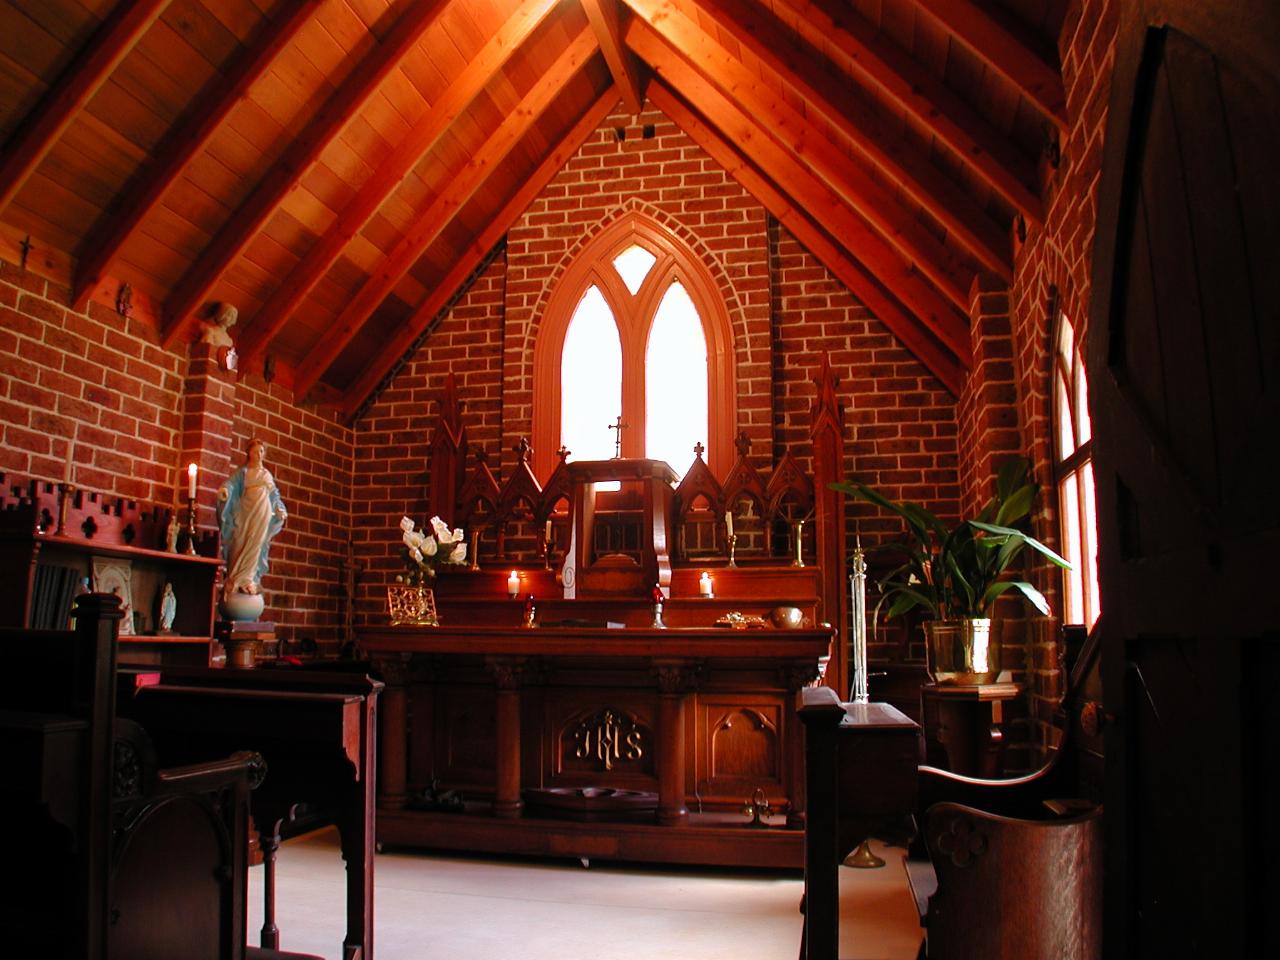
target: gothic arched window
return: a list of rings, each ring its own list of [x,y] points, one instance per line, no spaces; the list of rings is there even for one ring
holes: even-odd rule
[[[535,349],[534,410],[535,470],[544,479],[555,464],[554,452],[563,442],[575,460],[608,459],[614,455],[616,434],[609,426],[622,417],[622,456],[664,460],[682,475],[694,458],[694,444],[704,444],[706,461],[718,472],[728,469],[735,418],[731,332],[726,308],[707,269],[678,238],[646,218],[633,215],[614,223],[590,242],[558,282],[551,296]]]
[[[1065,315],[1060,315],[1055,342],[1053,369],[1053,412],[1055,460],[1063,554],[1075,568],[1064,572],[1063,621],[1092,627],[1101,611],[1097,567],[1097,527],[1092,456],[1092,435],[1088,404],[1088,383],[1082,353],[1076,342],[1073,326]]]

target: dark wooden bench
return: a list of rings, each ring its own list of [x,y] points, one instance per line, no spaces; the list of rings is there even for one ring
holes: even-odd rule
[[[11,831],[7,849],[14,874],[24,881],[0,899],[0,936],[6,955],[99,960],[169,960],[174,957],[240,960],[246,956],[245,904],[249,795],[264,773],[261,756],[243,750],[215,760],[165,767],[144,728],[116,716],[116,663],[120,600],[113,595],[87,594],[77,598],[74,631],[0,631],[6,674],[4,707],[0,723],[18,764],[13,784],[0,794],[0,808]]]
[[[938,960],[1037,960],[1089,960],[1101,956],[1102,887],[1102,808],[1080,797],[1072,714],[1077,710],[1084,676],[1097,652],[1090,642],[1075,663],[1059,714],[1063,733],[1044,766],[1026,776],[997,780],[973,778],[926,766],[919,767],[918,829],[905,865],[925,935],[920,955]]]

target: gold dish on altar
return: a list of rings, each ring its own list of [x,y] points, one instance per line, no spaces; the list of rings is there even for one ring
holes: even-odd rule
[[[732,629],[750,629],[765,628],[769,625],[764,618],[754,615],[744,614],[739,611],[730,611],[716,620],[714,625],[718,627],[726,627]]]
[[[418,585],[397,584],[387,586],[387,598],[390,621],[391,625],[439,626],[439,622],[432,589]]]

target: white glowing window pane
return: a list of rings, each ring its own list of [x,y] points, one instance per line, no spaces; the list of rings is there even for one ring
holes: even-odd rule
[[[1076,450],[1076,444],[1072,428],[1072,414],[1069,395],[1065,381],[1060,373],[1055,373],[1055,406],[1054,413],[1057,424],[1058,459],[1063,460]]]
[[[561,442],[571,451],[573,460],[600,460],[614,456],[614,432],[608,428],[621,413],[621,383],[622,365],[621,342],[613,314],[598,288],[593,285],[582,298],[568,326],[561,359]]]
[[[1082,558],[1081,526],[1078,475],[1074,471],[1063,478],[1060,487],[1060,504],[1064,540],[1062,553],[1072,565],[1072,569],[1064,572],[1064,619],[1066,623],[1079,624],[1085,622],[1084,571]]]
[[[1091,424],[1088,405],[1088,388],[1085,368],[1079,357],[1076,357],[1077,367],[1075,409],[1075,416],[1080,446],[1086,443],[1091,439]]]
[[[1097,562],[1097,526],[1094,478],[1092,462],[1087,460],[1082,469],[1084,489],[1084,519],[1083,536],[1086,544],[1085,555],[1086,625],[1091,628],[1101,612],[1101,601]]]
[[[613,260],[613,266],[630,292],[634,296],[640,288],[645,278],[656,261],[656,257],[648,251],[641,247],[633,244],[627,248]]]
[[[1059,328],[1058,352],[1069,365],[1074,354],[1074,332],[1073,327],[1069,320],[1063,314]]]
[[[656,313],[650,333],[646,356],[646,457],[666,461],[679,474],[694,461],[694,446],[699,442],[706,446],[708,437],[708,392],[706,339],[698,312],[683,286],[675,281],[668,289]]]

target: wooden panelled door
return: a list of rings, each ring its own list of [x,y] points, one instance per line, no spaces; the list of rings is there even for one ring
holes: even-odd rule
[[[1089,365],[1099,517],[1104,699],[1109,722],[1106,746],[1106,957],[1280,957],[1280,927],[1267,915],[1280,900],[1276,865],[1280,860],[1280,705],[1280,591],[1275,587],[1280,521],[1280,91],[1280,6],[1273,1],[1125,0],[1121,15],[1098,213],[1089,337]]]

